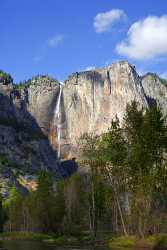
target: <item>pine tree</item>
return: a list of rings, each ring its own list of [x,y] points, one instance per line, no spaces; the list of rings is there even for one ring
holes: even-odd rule
[[[9,196],[4,203],[4,208],[7,212],[8,217],[9,221],[9,229],[10,231],[14,231],[21,230],[22,222],[22,211],[23,199],[22,195],[18,192],[15,186],[13,186],[10,191]]]

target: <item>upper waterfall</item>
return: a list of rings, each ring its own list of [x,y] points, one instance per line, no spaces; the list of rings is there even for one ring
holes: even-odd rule
[[[54,112],[54,127],[55,125],[57,132],[56,130],[57,136],[57,140],[58,148],[57,150],[58,158],[60,158],[61,152],[61,101],[63,86],[64,85],[60,84],[59,93],[56,105]]]

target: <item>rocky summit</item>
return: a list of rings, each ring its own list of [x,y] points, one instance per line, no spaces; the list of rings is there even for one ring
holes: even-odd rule
[[[2,189],[6,192],[6,188],[14,184],[19,187],[21,186],[18,181],[18,176],[30,175],[35,175],[42,169],[52,172],[57,179],[65,178],[72,174],[77,168],[76,163],[70,161],[64,162],[59,160],[56,152],[50,144],[48,137],[49,133],[50,123],[52,123],[52,119],[55,105],[59,89],[59,83],[48,77],[44,77],[40,76],[24,83],[25,84],[16,85],[11,82],[7,81],[1,77],[0,82],[0,176]]]
[[[61,104],[64,126],[62,129],[62,134],[66,140],[62,141],[62,148],[67,147],[75,149],[70,153],[75,154],[78,139],[84,132],[94,132],[99,134],[107,130],[111,123],[111,120],[117,115],[121,122],[125,111],[126,105],[134,100],[138,102],[140,106],[147,107],[151,106],[155,102],[159,103],[164,111],[165,116],[167,113],[166,104],[167,106],[167,81],[154,74],[149,73],[142,77],[137,74],[134,66],[125,61],[115,63],[105,68],[73,74],[65,82],[63,90],[63,95]],[[66,152],[64,149],[62,152]]]
[[[135,99],[141,106],[148,107],[157,102],[162,108],[165,116],[167,113],[167,81],[155,74],[149,73],[143,76],[139,76],[134,66],[125,61],[121,61],[113,64],[105,68],[98,68],[92,71],[78,72],[71,75],[62,85],[56,80],[48,76],[38,76],[21,84],[14,84],[11,77],[8,76],[7,81],[1,73],[0,82],[0,153],[2,160],[1,165],[6,164],[9,169],[11,165],[20,170],[31,173],[37,172],[40,169],[47,169],[54,172],[60,177],[65,177],[76,171],[76,165],[71,162],[60,161],[59,158],[70,159],[76,156],[78,140],[83,133],[87,132],[89,133],[94,132],[99,134],[106,130],[110,125],[112,119],[117,115],[120,120],[122,120],[126,105]]]

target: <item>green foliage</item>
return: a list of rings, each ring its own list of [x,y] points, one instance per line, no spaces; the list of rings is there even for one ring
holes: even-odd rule
[[[160,79],[161,83],[167,87],[167,79],[161,78]]]
[[[10,162],[7,157],[6,155],[1,154],[0,157],[0,168],[6,167],[10,166]]]
[[[22,81],[17,84],[14,85],[15,89],[20,90],[30,87],[32,85],[39,85],[40,83],[39,79],[42,80],[44,78],[48,79],[48,81],[52,81],[55,80],[51,77],[47,75],[37,75],[35,76],[30,79]]]
[[[4,239],[17,240],[44,240],[44,241],[53,239],[54,236],[52,235],[38,233],[28,232],[2,232],[4,233],[0,233],[0,239]]]
[[[68,235],[79,236],[83,226],[85,225],[85,215],[87,215],[87,193],[85,192],[85,188],[83,185],[82,181],[82,177],[77,174],[74,174],[74,175],[64,182],[64,190],[65,210],[65,215],[64,220],[65,218],[65,222],[64,232]]]
[[[122,188],[123,188],[126,177],[126,173],[125,162],[127,155],[127,146],[126,139],[124,138],[122,129],[119,122],[118,118],[116,116],[116,119],[112,121],[111,126],[108,131],[107,133],[102,134],[101,138],[99,142],[99,149],[101,153],[102,161],[104,165],[106,164],[108,167],[104,167],[105,172],[108,176],[108,170],[106,169],[110,168],[112,178],[113,185],[121,184],[122,182]],[[110,167],[109,166],[113,165]]]
[[[6,215],[5,209],[3,207],[3,199],[1,193],[0,196],[0,233],[2,233],[4,228],[4,224],[7,218]]]
[[[109,242],[109,248],[113,249],[118,248],[134,248],[136,244],[137,239],[135,238],[137,237],[132,236],[124,237],[126,236],[122,236],[120,237],[116,237],[112,238]]]
[[[4,154],[0,154],[0,170],[3,171],[5,169],[10,169],[9,171],[11,170],[12,172],[16,177],[21,174],[22,175],[23,175],[29,171],[31,166],[29,166],[29,169],[24,166],[20,164],[20,165],[17,163],[11,160],[10,160],[8,156]]]
[[[95,200],[100,197],[101,201],[105,195],[100,195],[97,179],[99,174],[104,176],[109,181],[113,191],[110,194],[112,199],[116,200],[116,205],[118,209],[124,233],[128,233],[124,224],[132,223],[130,224],[142,238],[146,232],[146,226],[150,227],[150,219],[154,220],[152,208],[155,201],[153,197],[155,193],[166,192],[167,162],[166,156],[167,152],[167,130],[166,121],[159,106],[155,106],[150,109],[139,108],[138,104],[134,101],[127,106],[123,121],[123,125],[121,128],[117,117],[111,124],[111,126],[107,132],[97,137],[86,135],[83,150],[83,156],[87,158],[87,163],[91,169],[91,172],[94,177],[92,181],[94,188],[93,194],[96,211],[100,208],[100,204]],[[121,197],[127,197],[127,193],[129,198],[126,207],[122,207]],[[96,190],[98,194],[96,198]],[[155,202],[159,202],[158,198]]]
[[[25,88],[30,86],[31,84],[31,79],[28,80],[20,82],[19,83],[14,85],[14,88],[18,90],[20,90],[25,89]]]
[[[133,220],[138,222],[138,232],[141,237],[143,237],[145,233],[144,231],[147,224],[149,224],[149,218],[151,210],[151,206],[153,201],[153,195],[155,189],[165,187],[166,183],[164,180],[163,176],[166,176],[167,172],[165,165],[166,160],[164,160],[164,156],[167,151],[167,129],[164,117],[159,107],[155,106],[150,109],[143,110],[138,108],[137,103],[133,103],[129,106],[127,106],[126,114],[124,120],[124,127],[123,127],[127,142],[128,152],[126,162],[127,184],[128,189],[132,194],[131,204],[131,208],[133,212]]]
[[[160,236],[156,237],[154,249],[167,249],[167,236],[165,235],[158,235]]]
[[[50,175],[50,174],[45,171],[41,171],[41,172],[38,177],[38,187],[36,191],[37,192],[34,192],[30,198],[30,207],[31,215],[35,222],[35,227],[37,227],[40,232],[45,233],[50,232],[48,231],[53,230],[53,225],[52,225],[54,220],[53,213],[54,204],[53,187],[52,179]]]
[[[61,237],[56,240],[61,243],[67,238],[61,236],[65,234],[69,237],[82,239],[82,231],[88,231],[87,239],[95,239],[102,230],[107,230],[117,235],[129,235],[133,234],[143,239],[146,236],[153,233],[166,232],[167,228],[165,223],[166,219],[167,201],[165,198],[167,194],[167,126],[161,110],[157,105],[149,109],[140,108],[136,102],[132,102],[127,107],[122,126],[117,117],[112,121],[111,126],[107,132],[98,136],[94,134],[85,134],[81,137],[79,145],[82,153],[81,158],[80,165],[88,170],[83,175],[78,173],[67,179],[56,183],[50,174],[46,171],[41,171],[38,177],[38,183],[37,190],[24,197],[19,194],[16,189],[12,189],[8,198],[4,203],[4,207],[8,214],[8,229],[14,230],[33,231],[41,233],[53,233]],[[121,237],[111,240],[110,247],[131,247],[138,243],[138,239],[134,237]],[[154,238],[149,237],[145,241],[140,239],[140,244],[153,245]],[[9,165],[9,162],[4,155],[0,159],[0,166]],[[161,239],[160,244],[166,240]]]
[[[88,134],[89,133],[84,133],[80,138],[78,143],[79,143],[80,150],[82,153],[82,155],[83,159],[91,161],[97,162],[97,161],[99,154],[98,148],[99,136],[95,135],[94,133]]]
[[[107,189],[105,184],[104,177],[101,173],[101,172],[103,168],[103,163],[104,159],[101,155],[102,151],[100,147],[99,148],[100,142],[100,137],[93,134],[84,134],[80,139],[80,149],[82,153],[83,161],[82,165],[85,166],[89,167],[90,171],[90,185],[87,192],[88,196],[88,202],[89,200],[88,206],[90,222],[90,229],[92,232],[92,237],[95,238],[97,234],[98,226],[98,225],[102,219],[105,212],[106,205]],[[105,153],[103,150],[103,155],[104,157]]]
[[[100,149],[103,154],[104,155],[102,155],[105,160],[105,162],[112,162],[113,164],[120,165],[123,161],[125,157],[126,153],[125,143],[124,139],[122,135],[122,130],[121,130],[118,118],[116,116],[116,120],[115,121],[113,120],[109,129],[108,132],[102,135],[102,139],[100,141]]]
[[[15,186],[13,186],[10,191],[9,197],[4,201],[3,206],[4,208],[7,212],[8,216],[10,219],[9,225],[10,229],[10,230],[17,231],[20,227],[20,226],[22,219],[22,214],[20,212],[22,209],[23,202],[23,198],[22,196],[17,190]]]
[[[11,75],[1,70],[0,71],[0,82],[3,82],[8,84],[9,83],[13,83],[13,79],[12,79]]]

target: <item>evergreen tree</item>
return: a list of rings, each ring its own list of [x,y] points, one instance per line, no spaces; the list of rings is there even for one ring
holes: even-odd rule
[[[10,191],[9,196],[4,203],[4,208],[7,212],[9,221],[9,229],[10,231],[14,231],[21,230],[22,222],[22,211],[23,199],[22,195],[18,192],[15,186],[13,186]]]
[[[7,218],[6,215],[3,205],[3,199],[1,193],[0,195],[0,233],[2,233],[4,228],[4,224]]]
[[[124,136],[122,128],[120,126],[119,120],[116,116],[115,120],[112,121],[111,126],[108,131],[108,132],[103,134],[100,141],[99,146],[100,152],[101,150],[101,155],[104,168],[103,174],[105,174],[111,186],[113,191],[112,193],[113,199],[114,197],[113,202],[115,203],[115,207],[117,207],[118,213],[120,215],[120,219],[123,231],[123,232],[126,236],[128,233],[126,228],[124,215],[122,210],[120,198],[126,193],[126,185],[127,175],[126,171],[125,162],[127,154],[126,142]]]
[[[31,200],[33,207],[32,215],[34,219],[37,229],[44,233],[47,233],[53,231],[53,223],[54,219],[53,217],[54,201],[53,188],[53,184],[51,176],[48,172],[44,171],[41,171],[38,177],[38,186],[37,190],[33,193],[32,194],[32,200]]]
[[[104,189],[104,177],[102,173],[103,171],[103,159],[102,159],[100,150],[99,145],[99,141],[100,137],[92,133],[93,134],[89,134],[85,133],[80,139],[80,149],[82,153],[83,162],[82,163],[83,166],[89,168],[90,172],[89,173],[89,180],[90,186],[88,192],[88,196],[87,198],[89,202],[89,217],[90,221],[89,223],[93,238],[96,238],[100,221],[102,217],[102,212],[104,212],[105,202],[106,197]]]

